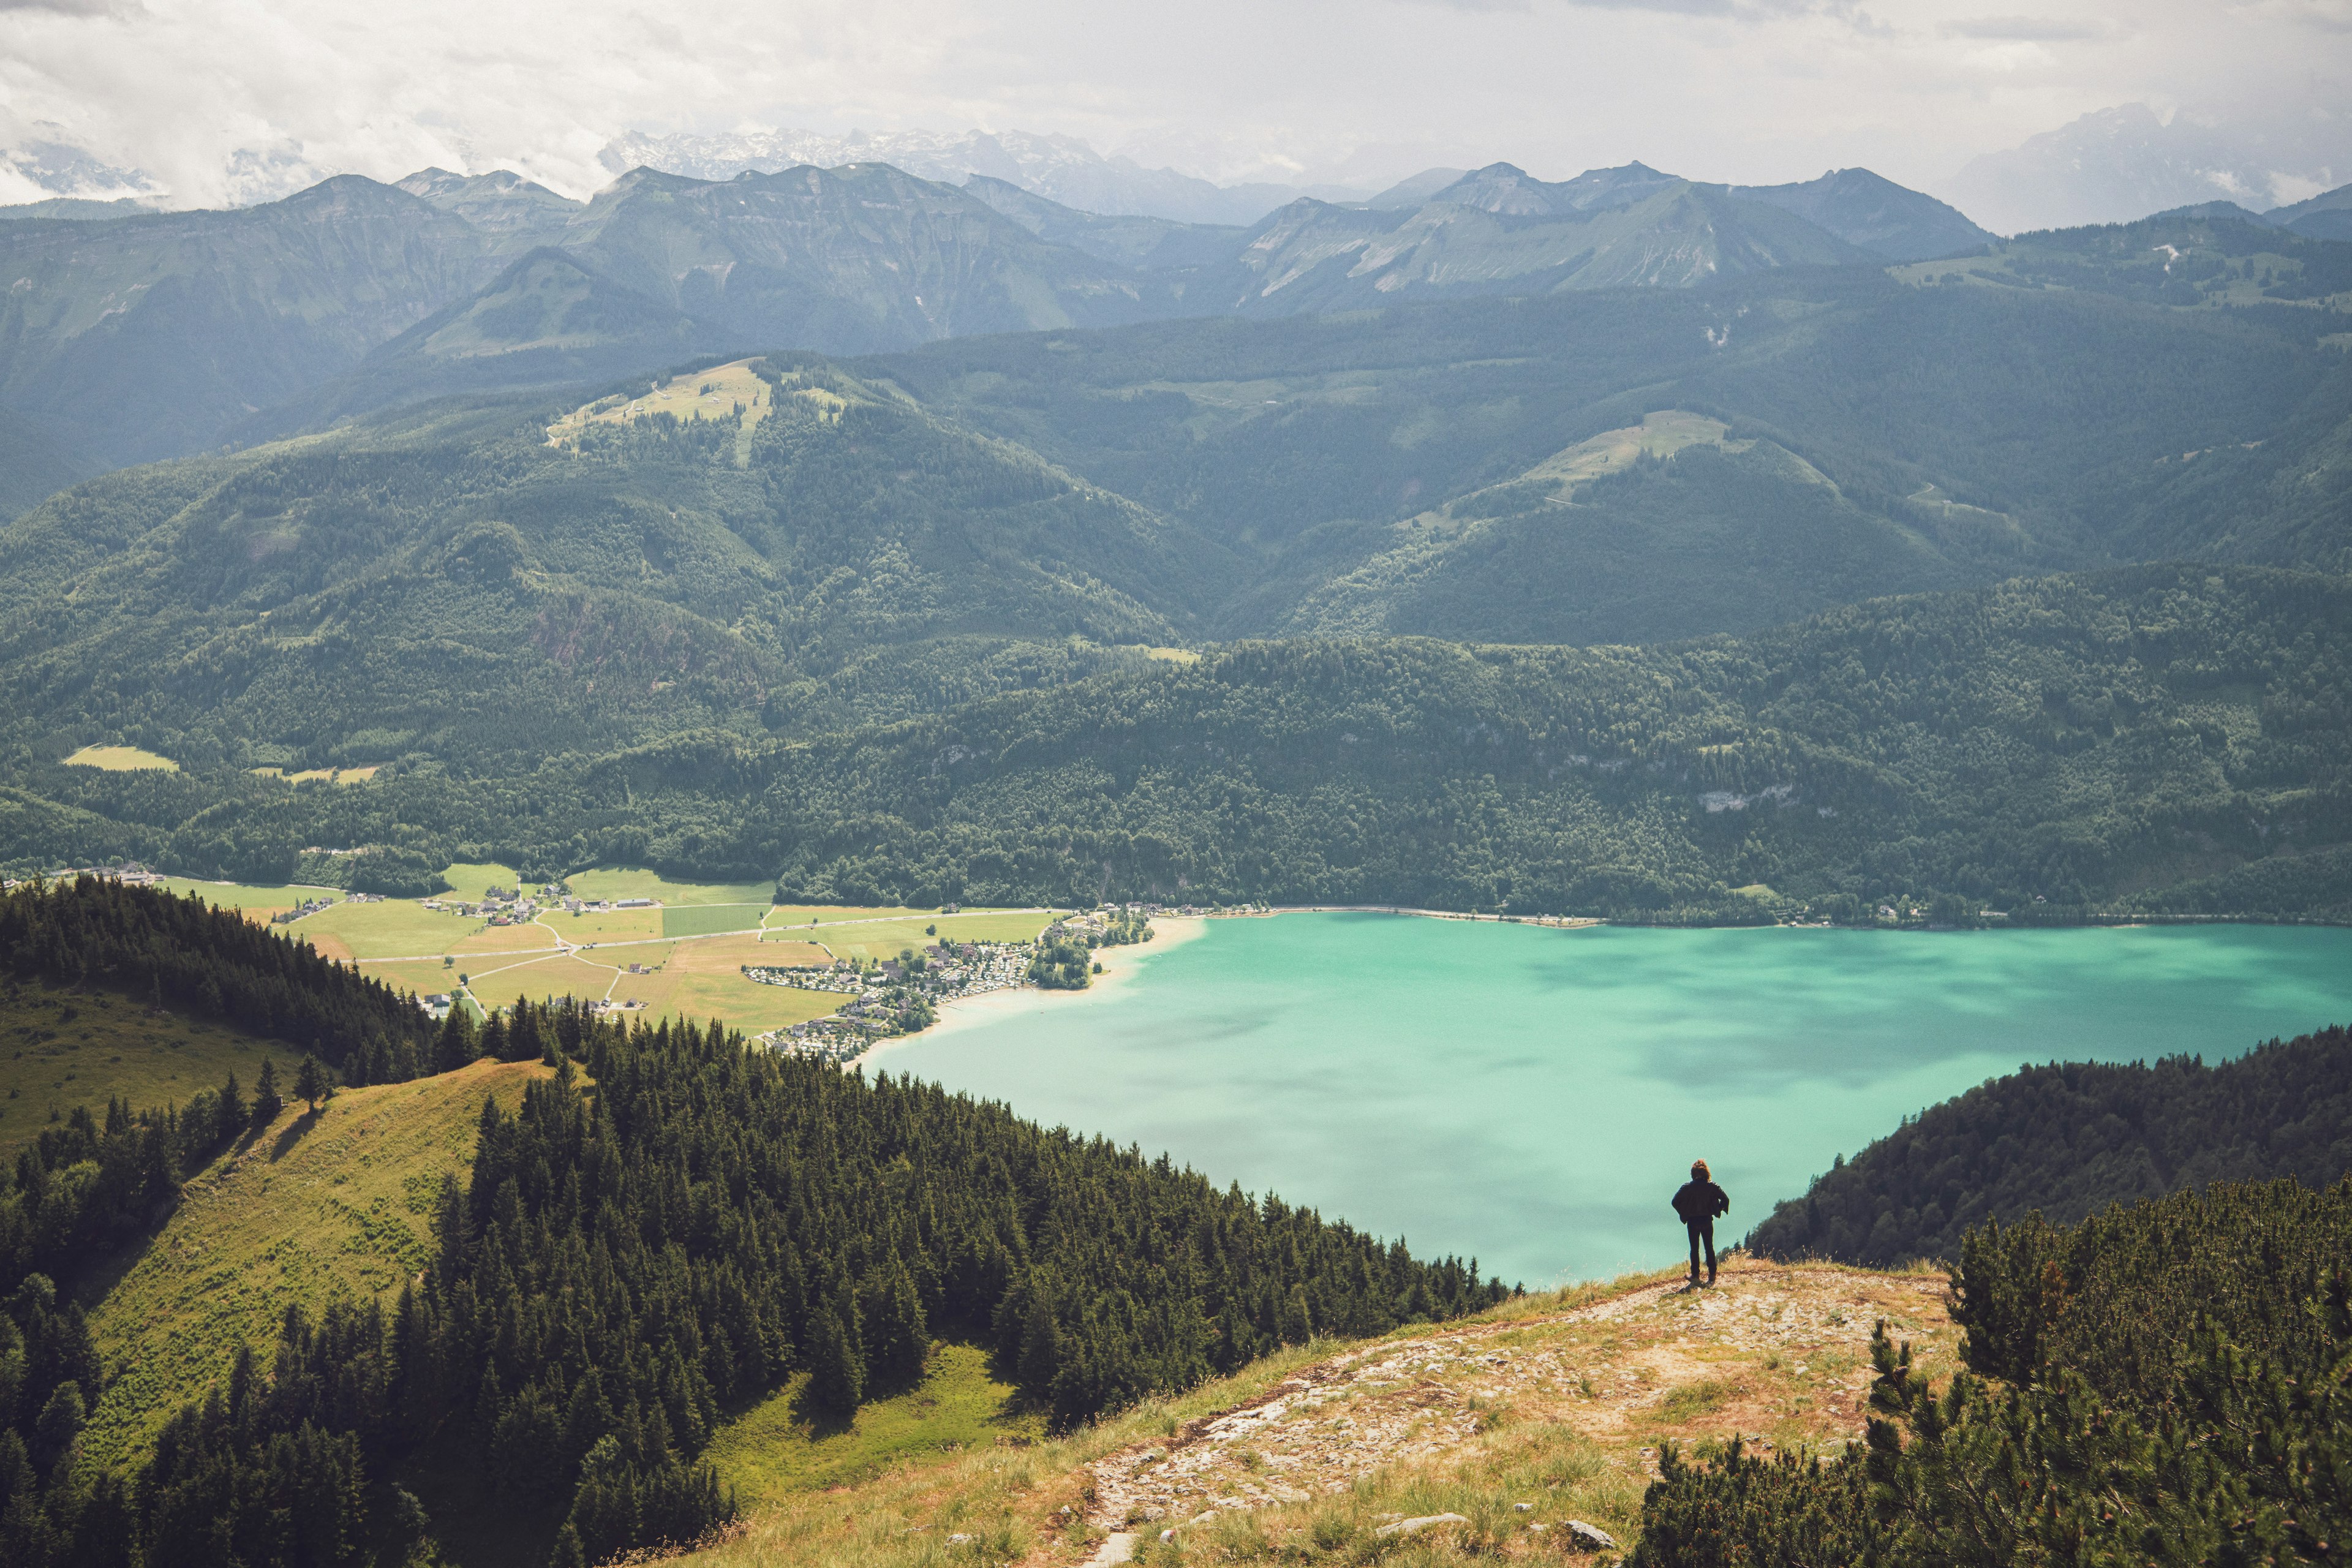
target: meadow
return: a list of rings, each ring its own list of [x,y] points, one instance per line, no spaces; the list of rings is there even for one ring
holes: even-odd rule
[[[630,898],[654,898],[665,906],[693,905],[751,904],[764,909],[771,904],[774,889],[772,882],[726,884],[677,882],[652,871],[637,868],[601,868],[575,873],[566,879],[574,896],[583,900],[614,901]]]
[[[83,747],[63,759],[64,765],[90,767],[108,772],[154,771],[179,772],[179,764],[171,759],[140,748],[123,745],[90,745]]]
[[[100,1113],[109,1100],[119,1095],[137,1109],[184,1104],[196,1090],[216,1087],[233,1070],[249,1088],[266,1053],[289,1066],[289,1050],[280,1042],[257,1040],[227,1026],[153,1012],[131,998],[101,991],[57,989],[37,981],[11,980],[0,991],[0,1160],[10,1159],[47,1124],[83,1104]]]
[[[370,781],[379,773],[379,765],[371,764],[363,767],[308,769],[289,773],[278,767],[258,767],[249,770],[256,776],[275,779],[292,784],[320,782],[345,784],[355,784]]]
[[[266,1354],[282,1313],[291,1305],[313,1311],[336,1294],[359,1299],[390,1294],[430,1260],[432,1208],[444,1174],[467,1179],[482,1100],[493,1095],[510,1110],[541,1066],[484,1061],[436,1078],[341,1091],[314,1112],[295,1100],[268,1127],[245,1138],[187,1183],[182,1206],[152,1239],[84,1283],[94,1338],[113,1375],[98,1401],[82,1440],[86,1454],[101,1466],[126,1463],[189,1394],[225,1377],[241,1343]]]
[[[934,1344],[919,1384],[908,1391],[859,1406],[852,1422],[819,1421],[805,1410],[806,1373],[796,1375],[785,1387],[729,1423],[706,1454],[746,1508],[798,1494],[867,1482],[888,1467],[906,1459],[1037,1440],[1046,1435],[1043,1415],[1019,1405],[1013,1384],[992,1376],[988,1352],[978,1346],[943,1341]]]

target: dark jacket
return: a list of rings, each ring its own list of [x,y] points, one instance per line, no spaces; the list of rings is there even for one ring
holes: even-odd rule
[[[1723,1189],[1712,1182],[1694,1179],[1679,1189],[1672,1200],[1674,1209],[1686,1225],[1701,1223],[1728,1211],[1728,1199]]]

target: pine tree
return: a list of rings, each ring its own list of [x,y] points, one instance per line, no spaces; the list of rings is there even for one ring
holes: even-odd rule
[[[909,1387],[921,1377],[929,1341],[923,1309],[912,1278],[903,1260],[893,1252],[869,1277],[863,1307],[866,1364],[876,1384],[894,1388]]]
[[[215,1139],[222,1140],[231,1137],[248,1123],[249,1110],[244,1100],[242,1089],[233,1070],[227,1076],[219,1094]]]
[[[1017,1374],[1022,1386],[1033,1394],[1043,1395],[1052,1385],[1063,1361],[1062,1335],[1048,1281],[1041,1278],[1032,1281],[1027,1316],[1022,1331]]]
[[[814,1312],[810,1331],[811,1379],[808,1396],[819,1411],[844,1417],[853,1412],[864,1394],[865,1369],[835,1302],[830,1301]]]
[[[278,1089],[274,1060],[266,1057],[257,1082],[252,1115],[252,1124],[257,1131],[268,1127],[283,1108],[284,1102]]]
[[[448,1072],[466,1066],[478,1058],[478,1050],[469,1013],[461,996],[454,1000],[434,1044],[432,1065],[434,1072]]]
[[[295,1095],[304,1100],[310,1110],[315,1112],[320,1101],[331,1096],[331,1087],[323,1069],[314,1055],[306,1054],[299,1066],[293,1087]]]

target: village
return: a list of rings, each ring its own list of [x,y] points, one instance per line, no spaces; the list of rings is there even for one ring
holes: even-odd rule
[[[1149,919],[1158,906],[1104,906],[1095,912],[1067,916],[1048,926],[1034,942],[939,941],[864,966],[847,959],[824,966],[743,966],[744,977],[760,984],[843,994],[852,998],[832,1015],[793,1025],[761,1037],[763,1042],[786,1054],[813,1057],[842,1066],[855,1060],[880,1040],[918,1031],[934,1022],[940,1003],[1034,984],[1055,988],[1084,988],[1088,965],[1062,963],[1065,955],[1088,953],[1095,948],[1150,940]]]

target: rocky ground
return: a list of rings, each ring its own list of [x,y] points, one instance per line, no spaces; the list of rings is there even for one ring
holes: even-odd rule
[[[1598,1527],[1621,1531],[1664,1440],[1696,1444],[1738,1435],[1753,1448],[1833,1447],[1860,1435],[1870,1375],[1868,1343],[1876,1321],[1916,1344],[1930,1370],[1948,1363],[1954,1342],[1942,1274],[1884,1275],[1815,1266],[1784,1267],[1732,1259],[1714,1289],[1686,1290],[1679,1282],[1645,1286],[1578,1307],[1378,1341],[1306,1367],[1255,1401],[1180,1424],[1165,1440],[1126,1447],[1092,1461],[1084,1525],[1049,1562],[1101,1565],[1180,1552],[1185,1535],[1214,1530],[1229,1515],[1264,1510],[1250,1537],[1277,1551],[1287,1520],[1307,1531],[1317,1499],[1427,1496],[1432,1479],[1486,1468],[1500,1480],[1510,1473],[1480,1458],[1506,1432],[1578,1441],[1604,1486],[1520,1485],[1534,1495],[1487,1500],[1516,1515],[1512,1528],[1563,1544],[1573,1521],[1560,1505],[1613,1498],[1618,1517]],[[1458,1514],[1417,1514],[1403,1506],[1370,1514],[1374,1530],[1440,1533],[1473,1521]]]

